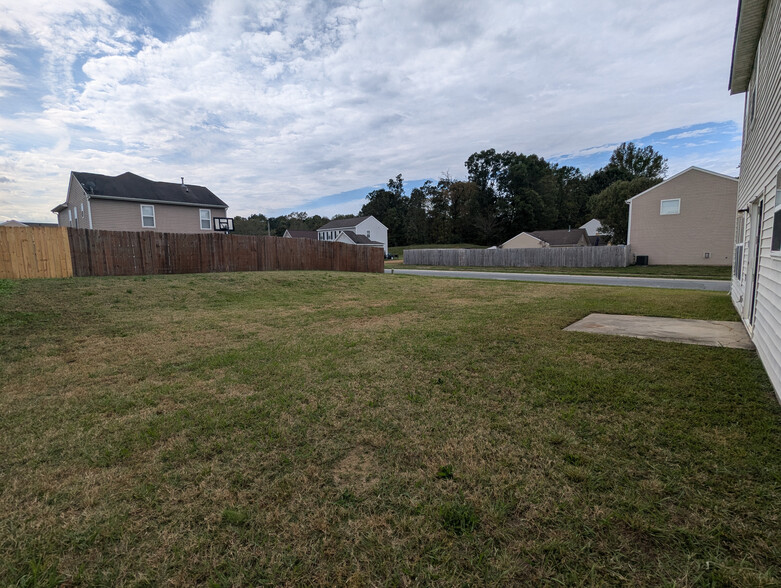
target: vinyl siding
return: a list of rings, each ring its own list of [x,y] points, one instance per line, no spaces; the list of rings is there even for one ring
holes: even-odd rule
[[[526,233],[521,233],[502,244],[501,248],[504,249],[538,248],[548,247],[548,243],[540,240]]]
[[[111,200],[92,198],[90,202],[92,210],[93,227],[96,229],[130,231],[151,230],[159,232],[192,233],[210,232],[200,228],[200,222],[199,209],[211,209],[211,217],[226,217],[226,209],[222,208],[171,205],[167,204],[153,204],[155,213],[155,228],[142,227],[141,210],[141,202]]]
[[[337,239],[341,231],[351,231],[357,234],[368,236],[371,240],[382,243],[384,251],[387,255],[388,247],[388,232],[386,227],[379,221],[372,216],[353,226],[348,226],[331,229],[318,229],[318,240],[328,240],[332,241]]]
[[[66,201],[67,209],[58,213],[58,222],[59,226],[67,227],[70,226],[81,228],[90,228],[89,221],[89,204],[84,191],[80,184],[71,173]],[[71,215],[78,211],[78,225],[75,221],[69,224],[68,217],[68,210],[71,210]],[[82,204],[83,206],[83,215],[82,212]]]
[[[756,87],[755,119],[751,124],[746,116],[737,209],[746,208],[759,198],[764,204],[760,245],[759,269],[756,298],[756,315],[753,328],[749,323],[751,279],[752,237],[751,219],[747,218],[744,246],[744,280],[733,279],[731,295],[735,306],[750,330],[759,354],[781,401],[781,258],[770,255],[770,243],[773,226],[773,209],[775,205],[776,178],[781,166],[781,0],[770,0],[760,40],[760,52],[748,87]]]
[[[368,235],[371,240],[384,244],[383,245],[384,252],[387,253],[388,247],[388,230],[383,224],[374,217],[370,217],[357,225],[354,231],[357,234]]]
[[[696,169],[689,169],[633,199],[631,203],[629,244],[634,255],[648,255],[650,265],[732,265],[734,230],[738,181]],[[680,199],[680,214],[660,215],[661,201]],[[709,258],[704,257],[706,252],[710,254]]]

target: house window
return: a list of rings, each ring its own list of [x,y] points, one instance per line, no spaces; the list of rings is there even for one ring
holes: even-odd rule
[[[745,234],[745,224],[746,220],[742,213],[738,215],[736,221],[735,244],[734,250],[733,269],[733,274],[736,279],[741,280],[742,278],[743,257]]]
[[[366,236],[369,240],[371,237],[371,235],[369,230],[367,230],[366,232]]]
[[[68,211],[68,226],[72,226],[72,212],[69,208]]]
[[[153,205],[141,205],[142,227],[149,228],[155,228],[155,213]]]
[[[211,230],[211,213],[209,209],[199,209],[200,217],[200,226],[202,230]]]
[[[779,171],[777,177],[777,183],[775,197],[773,219],[773,224],[771,244],[771,254],[777,255],[781,254],[781,171]]]
[[[660,215],[675,215],[680,213],[680,199],[670,199],[668,200],[662,200],[660,206]]]
[[[81,209],[81,217],[83,220],[84,216],[84,204],[82,203],[80,207]]]

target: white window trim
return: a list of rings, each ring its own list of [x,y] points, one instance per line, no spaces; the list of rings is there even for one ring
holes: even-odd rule
[[[675,199],[666,199],[660,201],[660,215],[675,215],[680,214],[680,210],[681,198]],[[664,204],[667,202],[678,202],[677,212],[664,212]]]
[[[744,255],[745,251],[746,231],[747,215],[741,212],[736,220],[736,231],[735,242],[733,252],[733,278],[737,280],[742,284],[744,281],[744,273],[743,268],[745,259]],[[738,250],[740,251],[740,260],[737,264]]]
[[[212,230],[212,218],[210,209],[199,209],[199,222],[201,230]],[[202,215],[205,211],[208,216],[208,227],[204,227],[203,224],[204,219]]]
[[[68,226],[72,226],[72,213],[70,208],[67,209],[68,215]]]
[[[144,205],[140,205],[141,219],[141,228],[156,228],[156,217],[154,205]],[[145,206],[151,208],[152,212],[151,216],[152,220],[152,225],[144,225],[144,218],[151,215],[144,215],[144,210]]]

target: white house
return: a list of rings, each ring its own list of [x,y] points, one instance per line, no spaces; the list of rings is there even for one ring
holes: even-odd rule
[[[317,230],[318,240],[333,241],[365,246],[383,247],[385,253],[388,253],[388,228],[372,216],[334,220],[324,225]]]
[[[745,93],[745,103],[740,175],[738,189],[731,291],[732,300],[749,332],[778,397],[781,402],[781,83],[781,0],[741,0],[739,4],[732,58],[729,88],[732,94]]]
[[[601,222],[597,219],[592,219],[583,225],[578,228],[585,229],[589,237],[600,235],[604,235]]]

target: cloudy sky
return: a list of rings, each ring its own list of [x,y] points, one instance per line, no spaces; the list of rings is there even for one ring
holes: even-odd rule
[[[70,169],[116,175],[128,170],[152,179],[206,185],[230,205],[230,215],[277,214],[301,209],[313,213],[357,212],[366,190],[401,172],[409,181],[465,176],[464,161],[475,151],[492,148],[533,154],[590,171],[603,165],[615,145],[626,139],[652,145],[669,158],[671,174],[695,164],[735,176],[738,171],[743,96],[730,97],[727,88],[737,0],[658,0],[652,3],[621,0],[345,0],[0,0],[0,218],[54,222],[50,209],[64,200]]]

